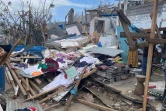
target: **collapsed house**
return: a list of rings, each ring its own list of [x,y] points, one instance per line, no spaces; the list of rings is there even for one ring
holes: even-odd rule
[[[138,4],[134,7],[128,8],[125,15],[123,11],[114,6],[109,7],[105,6],[92,10],[85,10],[85,13],[91,13],[84,16],[86,17],[85,21],[73,20],[73,9],[69,11],[66,17],[69,15],[68,22],[58,24],[54,24],[51,26],[50,35],[53,34],[47,41],[45,47],[41,46],[35,46],[32,44],[26,46],[18,45],[22,38],[19,39],[14,46],[8,45],[7,47],[1,46],[0,52],[1,60],[0,64],[1,68],[0,71],[6,75],[6,78],[2,74],[3,86],[1,92],[6,98],[0,94],[0,101],[2,108],[8,111],[27,108],[28,109],[34,108],[39,111],[53,111],[52,108],[62,107],[64,105],[64,111],[68,110],[72,101],[80,103],[100,110],[109,111],[141,110],[143,103],[143,109],[146,106],[149,111],[161,110],[162,106],[162,102],[164,99],[163,106],[165,105],[165,98],[163,98],[163,93],[165,86],[163,75],[163,68],[159,61],[160,61],[161,57],[153,57],[157,60],[152,65],[153,73],[151,77],[151,81],[144,85],[144,82],[148,80],[145,75],[140,75],[142,70],[141,64],[143,64],[142,57],[142,48],[147,47],[150,43],[157,44],[165,44],[164,36],[165,26],[164,16],[165,14],[165,1],[159,2],[158,19],[157,25],[161,27],[155,29],[158,29],[156,36],[160,36],[163,38],[151,38],[152,35],[146,32],[155,31],[151,30],[151,20],[150,16],[152,9],[154,3],[142,4]],[[155,45],[159,53],[161,53],[161,45]],[[143,92],[148,89],[148,96]],[[148,99],[148,105],[144,104],[143,101],[147,102]],[[143,39],[148,39],[143,43]],[[149,9],[144,12],[144,11],[147,7]],[[163,31],[163,34],[159,32],[158,31]],[[6,89],[5,86],[5,78],[6,80]],[[9,87],[13,90],[11,92]],[[98,100],[101,102],[96,102]]]

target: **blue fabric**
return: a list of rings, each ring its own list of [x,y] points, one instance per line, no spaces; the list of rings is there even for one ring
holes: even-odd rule
[[[41,52],[46,49],[47,48],[45,48],[42,46],[35,46],[26,51],[27,52],[33,53],[39,56],[39,57],[43,57],[40,59],[44,59],[44,58]],[[23,45],[18,45],[15,49],[14,51],[19,51],[23,49],[24,48],[26,47]],[[13,47],[13,46],[12,45],[12,47]]]
[[[30,49],[25,52],[41,52],[46,49],[47,48],[45,48],[42,46],[35,46]],[[15,49],[14,51],[19,51],[23,49],[24,48],[26,47],[23,45],[18,45]]]
[[[77,94],[78,89],[75,87],[69,92],[73,95],[76,96]]]

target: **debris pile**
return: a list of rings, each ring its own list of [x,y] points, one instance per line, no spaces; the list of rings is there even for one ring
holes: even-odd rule
[[[0,48],[0,66],[6,66],[5,71],[7,85],[13,88],[12,89],[13,93],[6,93],[9,89],[5,92],[6,100],[2,99],[0,94],[0,102],[3,108],[6,107],[6,111],[10,111],[10,109],[19,110],[19,109],[45,111],[50,111],[51,108],[64,106],[64,111],[68,110],[72,101],[87,105],[100,110],[109,111],[132,111],[136,109],[140,109],[143,97],[145,76],[134,76],[141,72],[140,65],[138,61],[138,48],[148,47],[148,42],[155,43],[159,43],[154,40],[162,41],[162,38],[150,39],[149,40],[150,34],[144,33],[138,28],[134,26],[121,10],[117,11],[117,7],[113,5],[108,5],[106,6],[99,7],[101,15],[110,14],[111,17],[93,17],[87,26],[89,26],[89,31],[87,32],[82,24],[78,20],[76,25],[74,24],[69,24],[74,20],[69,20],[65,28],[57,24],[51,26],[50,34],[58,33],[56,35],[52,35],[45,42],[45,46],[36,46],[35,44],[25,45],[18,45],[23,38],[20,38],[10,50],[6,51],[4,47]],[[150,90],[148,95],[156,96],[159,100],[163,99],[161,93]],[[139,35],[148,40],[142,44],[137,42],[139,41],[134,38],[141,38]],[[136,88],[135,92],[140,92],[141,87],[142,89],[141,93],[139,96],[133,93]],[[152,106],[148,104],[148,110],[156,110]],[[155,64],[153,66],[162,70],[161,65]],[[78,29],[77,25],[79,24],[83,32],[83,33]],[[115,27],[120,21],[122,26]],[[117,20],[112,15],[118,14]],[[72,10],[72,15],[73,17],[74,10]],[[156,88],[159,88],[155,86],[150,89]],[[138,83],[135,89],[135,85],[138,81]],[[86,12],[90,11],[91,10],[85,10]],[[131,29],[134,32],[130,32]]]

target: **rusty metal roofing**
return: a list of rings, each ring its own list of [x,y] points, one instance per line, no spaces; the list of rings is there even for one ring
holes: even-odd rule
[[[36,111],[43,111],[42,108],[38,102],[21,102],[13,100],[7,100],[7,102],[6,111],[13,111],[17,109],[22,109],[30,107],[34,107],[38,110]]]

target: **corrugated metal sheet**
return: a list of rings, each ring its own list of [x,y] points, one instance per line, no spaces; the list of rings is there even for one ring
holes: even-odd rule
[[[36,111],[43,111],[42,108],[38,102],[21,102],[13,100],[7,100],[7,102],[6,111],[13,111],[17,109],[22,109],[30,107],[34,107],[38,110]]]

